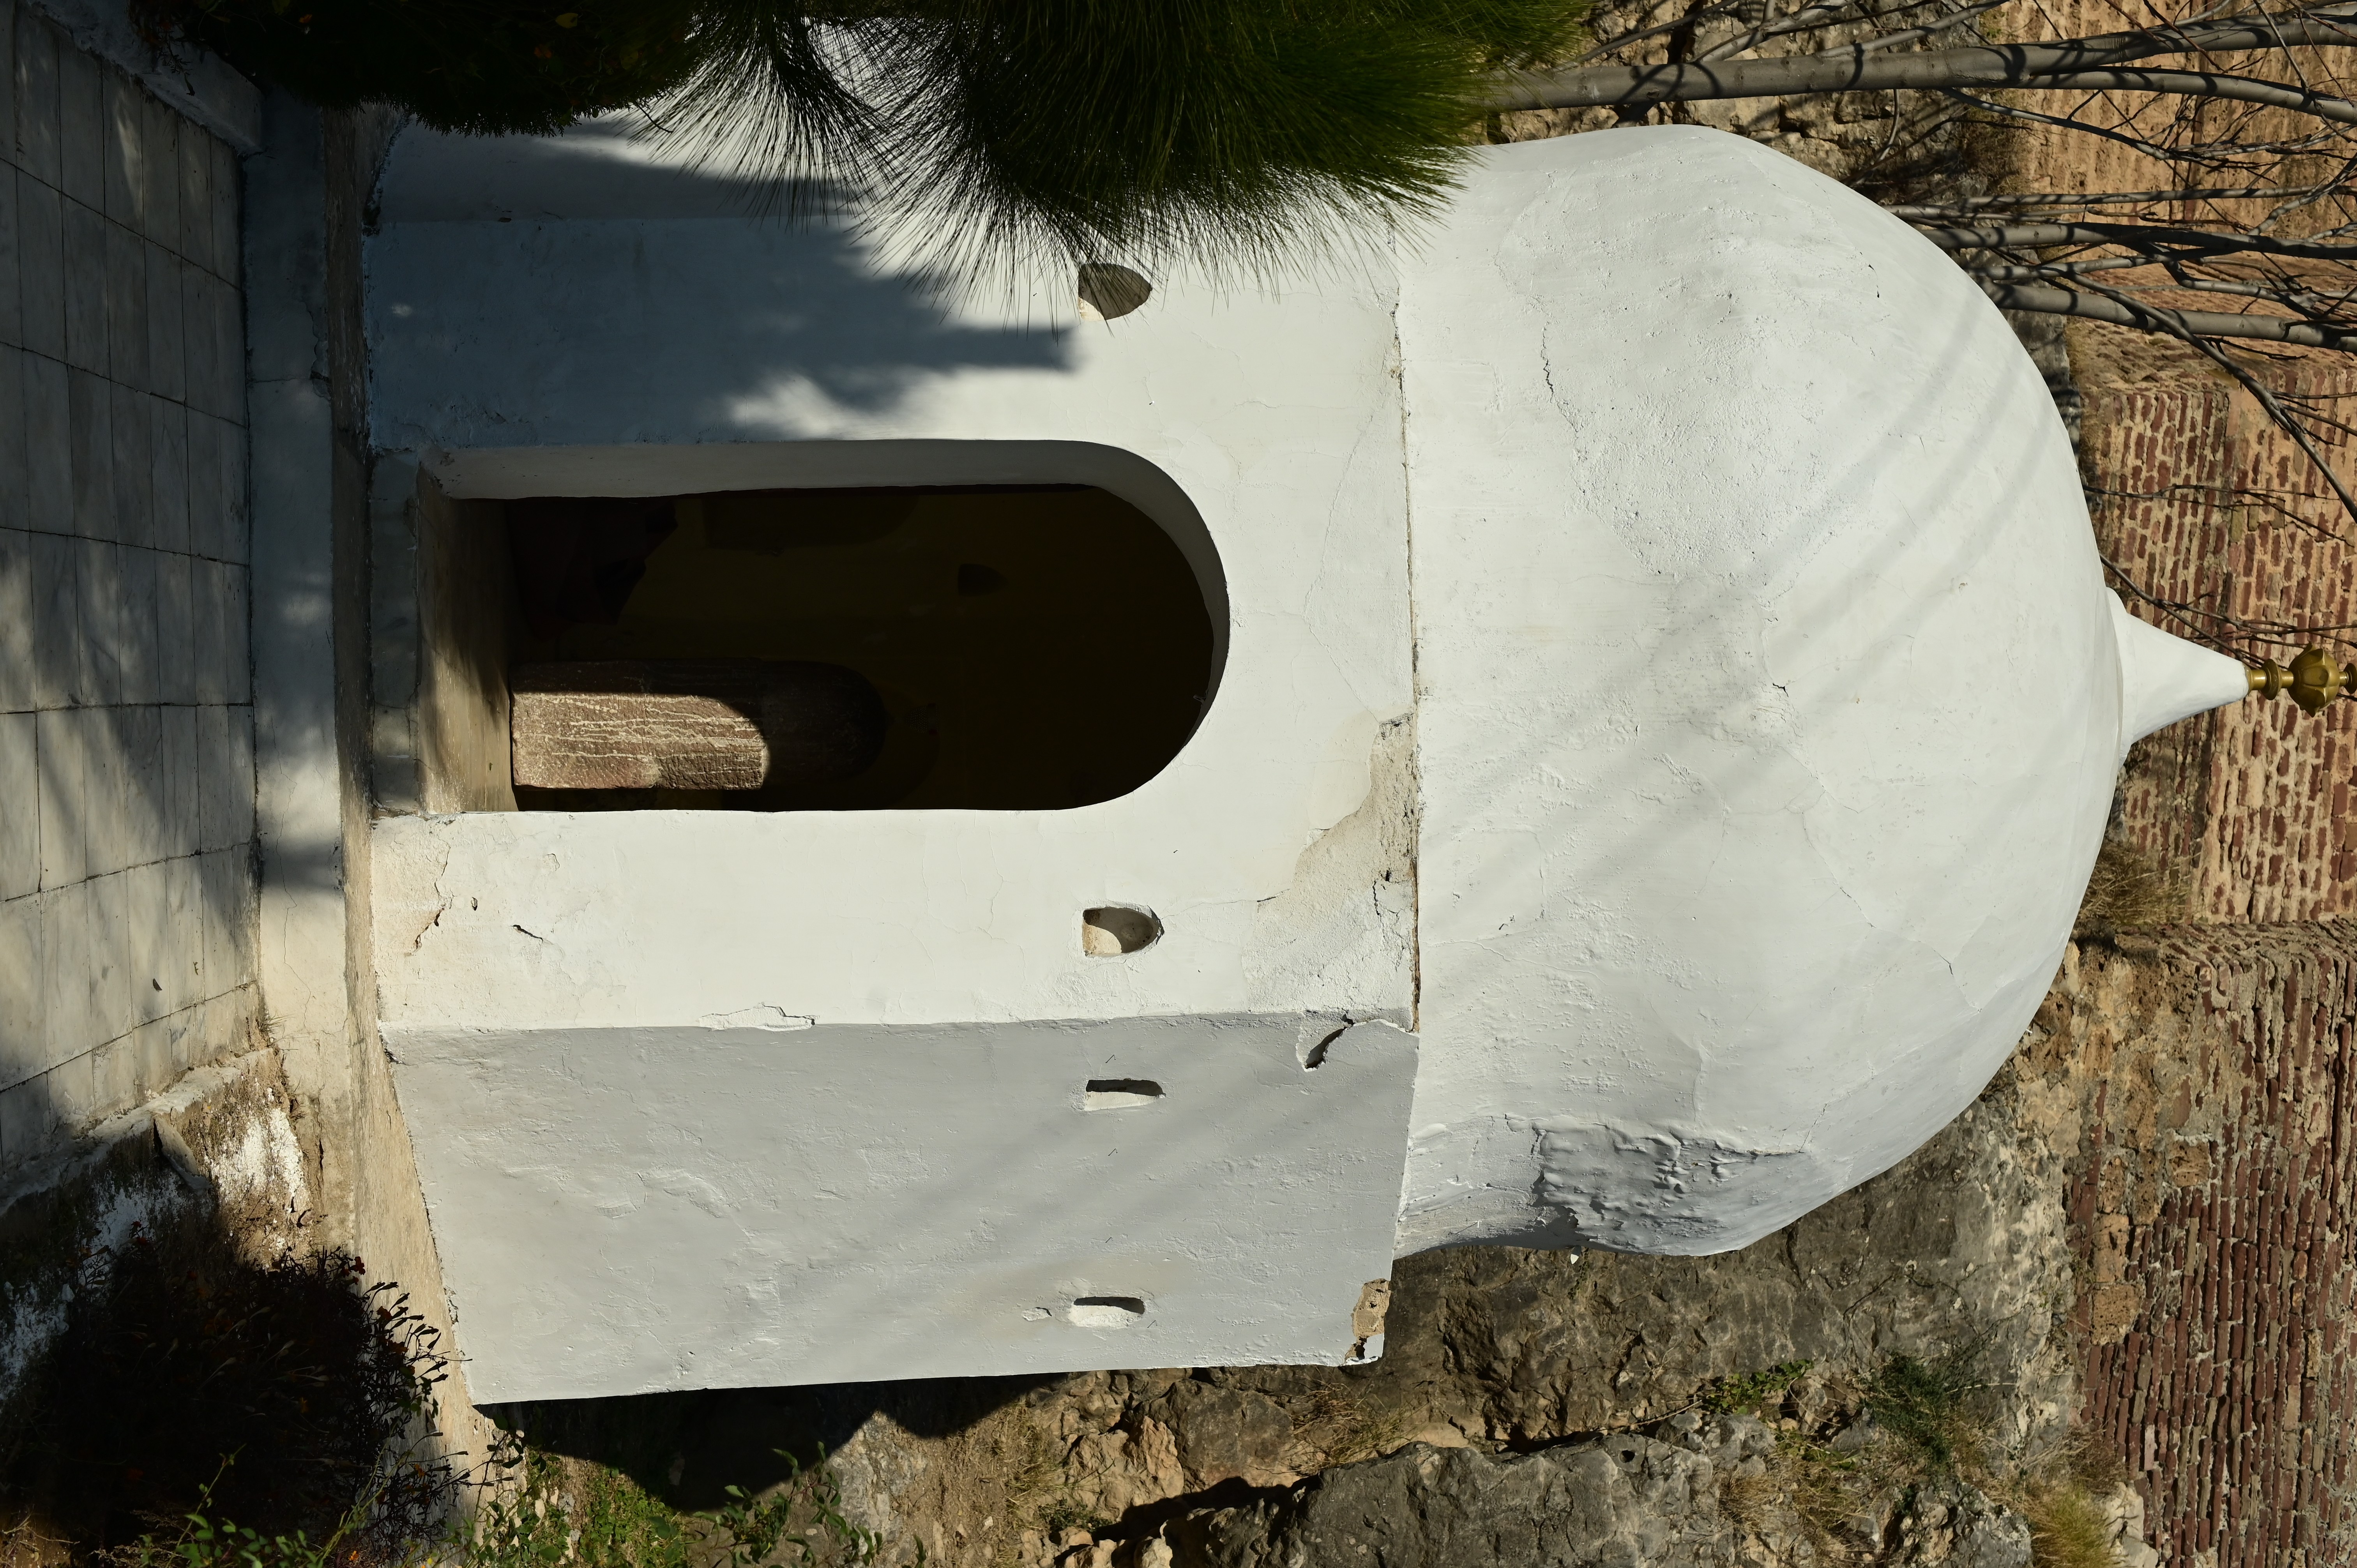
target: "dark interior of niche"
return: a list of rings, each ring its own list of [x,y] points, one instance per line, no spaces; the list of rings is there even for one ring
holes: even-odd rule
[[[765,489],[651,498],[539,498],[502,503],[513,590],[508,644],[510,684],[516,693],[587,690],[698,693],[761,726],[769,759],[748,773],[649,787],[544,788],[524,782],[524,705],[517,708],[515,800],[522,810],[1069,809],[1118,797],[1146,782],[1177,755],[1200,720],[1212,676],[1213,628],[1193,571],[1170,538],[1143,512],[1110,492],[1084,485]],[[613,725],[639,723],[629,702],[615,702]]]

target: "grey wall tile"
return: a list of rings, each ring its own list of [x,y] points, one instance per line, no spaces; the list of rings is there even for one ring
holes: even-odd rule
[[[199,701],[192,577],[195,565],[188,555],[165,552],[156,556],[156,603],[158,683],[160,702],[170,704],[188,704]]]
[[[130,962],[132,925],[127,875],[119,872],[92,879],[92,956],[97,961],[92,974],[91,1008],[98,1042],[102,1044],[128,1035],[139,1022],[132,995]]]
[[[122,598],[120,669],[122,672],[121,702],[132,704],[153,704],[162,702],[158,565],[162,557],[150,549],[120,546],[116,556]]]
[[[100,540],[78,540],[75,564],[75,603],[82,651],[80,689],[74,694],[80,703],[95,707],[122,702],[124,647],[126,635],[122,577],[122,546]]]
[[[218,996],[247,983],[252,977],[250,956],[253,940],[252,862],[248,847],[210,852],[200,857],[200,887],[202,907],[203,963],[199,983],[208,998]]]
[[[201,850],[201,801],[199,764],[199,716],[202,709],[177,705],[158,708],[163,798],[161,811],[164,822],[164,854],[167,859],[192,856]]]
[[[183,123],[178,113],[152,97],[145,102],[146,121],[144,136],[146,192],[144,199],[145,236],[168,250],[176,251],[181,242],[178,141]]]
[[[68,198],[61,204],[64,242],[65,359],[72,366],[103,374],[107,370],[106,221],[100,213]]]
[[[62,199],[56,190],[25,172],[1,173],[15,188],[19,260],[20,342],[30,350],[61,360],[65,353],[65,294]]]
[[[130,79],[114,70],[102,68],[103,210],[108,219],[139,235],[145,234],[147,186],[145,141],[146,95]]]
[[[136,232],[110,219],[104,225],[106,339],[110,379],[136,389],[152,390],[148,366],[149,328],[145,319],[148,299],[145,274],[145,245]]]
[[[159,396],[149,403],[152,424],[148,489],[154,515],[154,537],[157,549],[184,553],[189,549],[187,424],[188,415],[181,404]]]
[[[84,861],[86,875],[94,878],[109,875],[132,863],[126,800],[128,766],[125,717],[129,711],[116,706],[79,710],[82,719],[83,762]]]
[[[16,179],[13,172],[0,166],[0,341],[15,346],[22,343],[20,245],[18,232]]]
[[[222,346],[217,338],[217,317],[206,308],[206,295],[210,275],[194,262],[182,262],[177,268],[180,296],[179,315],[183,349],[183,398],[192,411],[217,413],[209,400],[210,390],[216,385],[221,374]]]
[[[181,256],[199,266],[210,267],[213,230],[210,212],[211,159],[208,144],[211,138],[193,125],[185,127],[178,140],[181,238],[176,248]]]
[[[27,550],[35,661],[32,667],[34,707],[46,709],[61,707],[77,700],[88,679],[81,651],[81,639],[76,566],[81,542],[68,535],[35,532],[25,536]]]
[[[201,707],[195,710],[200,813],[199,842],[206,853],[250,843],[253,833],[255,783],[253,763],[251,707],[242,705],[232,707]]]
[[[27,526],[38,532],[70,533],[73,524],[69,371],[59,360],[28,353],[19,361],[24,389],[24,423],[27,470],[25,510]]]
[[[148,387],[160,397],[181,400],[186,394],[184,323],[181,310],[179,273],[183,263],[160,243],[152,240],[143,241],[144,305]]]
[[[135,1030],[165,1017],[164,972],[170,965],[178,940],[168,923],[167,875],[164,862],[151,862],[135,866],[124,874],[127,928],[127,986]]]
[[[242,564],[248,563],[251,557],[251,534],[248,504],[248,478],[249,447],[246,429],[242,424],[223,425],[219,448],[219,475],[223,519],[222,559]],[[242,382],[239,383],[242,400]]]
[[[224,458],[220,446],[228,437],[229,426],[199,412],[190,409],[185,413],[184,430],[187,444],[188,543],[189,553],[214,559],[224,559],[229,552],[230,529],[221,473]]]
[[[118,381],[110,386],[110,434],[113,450],[111,481],[113,507],[118,537],[127,542],[154,547],[157,538],[151,494],[154,428],[153,398]]]
[[[245,566],[231,563],[216,564],[219,639],[215,644],[226,701],[234,704],[251,702],[251,663],[249,639],[249,571]]]
[[[67,377],[68,449],[71,470],[71,526],[74,532],[91,539],[113,539],[119,535],[113,502],[114,452],[112,431],[112,389],[102,378],[87,371],[71,370]]]
[[[239,220],[242,178],[236,156],[227,144],[207,134],[204,138],[210,166],[209,176],[212,261],[211,269],[234,288],[242,284],[242,241]]]
[[[24,386],[23,350],[0,345],[0,527],[29,526]],[[8,186],[5,176],[0,176],[0,189]]]
[[[40,898],[21,897],[0,903],[0,1084],[14,1085],[45,1069],[48,1033],[46,1017],[45,948]],[[0,1118],[0,1157],[5,1156],[8,1122]]]
[[[94,710],[77,708],[46,709],[37,715],[38,784],[38,806],[41,845],[41,883],[46,892],[78,885],[87,876],[87,813],[84,797],[87,722]]]
[[[92,1057],[86,1051],[54,1067],[40,1079],[62,1133],[69,1136],[86,1131],[90,1123],[98,1118],[91,1078]]]
[[[19,156],[16,142],[16,29],[18,6],[14,0],[0,0],[0,160],[13,164]]]
[[[202,903],[200,888],[201,861],[192,854],[163,862],[167,911],[178,938],[167,972],[161,974],[167,1014],[178,1015],[203,1003],[200,977],[202,956]]]
[[[44,975],[43,1007],[49,1034],[41,1054],[52,1065],[76,1058],[98,1043],[97,1022],[91,1004],[96,954],[92,950],[93,904],[90,882],[80,881],[64,887],[46,891],[40,900],[43,918]]]
[[[53,189],[60,183],[59,51],[62,38],[55,27],[27,7],[19,6],[15,20],[16,136],[18,166]]]
[[[39,788],[37,739],[38,717],[32,713],[0,714],[0,899],[18,899],[38,891],[40,884]]]
[[[0,528],[0,712],[27,712],[36,707],[40,687],[37,661],[46,654],[36,642],[33,545],[31,535],[14,528]],[[0,792],[0,811],[12,797]]]
[[[169,785],[164,751],[163,708],[155,704],[114,710],[120,716],[119,731],[123,739],[125,768],[124,807],[127,866],[142,866],[162,861],[170,852],[168,843]]]
[[[70,199],[96,211],[102,210],[104,197],[102,111],[101,81],[104,71],[96,59],[63,39],[58,51],[59,145],[59,188]]]

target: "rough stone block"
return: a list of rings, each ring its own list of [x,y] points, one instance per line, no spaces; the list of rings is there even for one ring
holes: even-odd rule
[[[28,712],[38,705],[38,661],[45,651],[38,649],[35,639],[33,537],[16,527],[0,527],[0,712]]]
[[[37,891],[40,885],[40,777],[38,763],[38,716],[30,713],[0,714],[0,899],[16,899]]]
[[[108,371],[106,277],[106,221],[96,210],[69,199],[61,203],[64,265],[65,358],[70,365],[103,375]]]
[[[24,513],[27,528],[60,535],[73,532],[69,390],[69,371],[59,360],[28,351],[19,364],[23,376],[27,468]]]
[[[61,360],[65,352],[65,284],[62,199],[55,189],[27,172],[0,173],[15,188],[19,264],[20,340],[25,349]]]
[[[72,201],[80,203],[95,214],[102,210],[104,199],[104,166],[102,89],[104,68],[66,38],[60,38],[58,56],[59,189]]]
[[[60,181],[59,51],[63,39],[56,28],[27,7],[19,6],[15,16],[15,128],[17,165],[54,190]]]
[[[100,375],[85,370],[72,370],[67,376],[68,454],[71,478],[71,532],[95,541],[119,538],[113,501],[113,446],[112,428],[112,388]]]
[[[816,663],[740,660],[555,662],[520,667],[512,682],[511,732],[514,782],[519,786],[560,789],[756,789],[770,782],[814,782],[850,778],[867,766],[882,745],[887,717],[881,700],[863,677],[841,667]]]
[[[79,540],[75,569],[76,612],[80,627],[86,682],[77,693],[77,700],[89,705],[109,705],[122,702],[122,655],[125,637],[120,546],[98,540]]]
[[[113,70],[102,70],[103,209],[106,218],[137,234],[145,233],[148,186],[145,143],[146,95],[126,77]]]
[[[145,239],[142,242],[144,302],[148,387],[162,399],[181,400],[186,395],[184,328],[180,308],[179,280],[182,263],[156,241]]]
[[[45,1069],[46,1030],[44,942],[40,899],[37,897],[22,897],[0,902],[0,1086],[16,1083]]]
[[[93,710],[80,708],[46,709],[37,715],[40,881],[44,889],[56,889],[81,883],[87,875],[86,733]]]
[[[195,564],[185,554],[165,553],[156,556],[156,611],[160,701],[168,704],[192,704],[198,701],[199,674],[195,656],[192,575]]]
[[[104,224],[106,338],[108,347],[107,374],[126,388],[149,389],[146,260],[145,243],[135,231],[110,220]]]

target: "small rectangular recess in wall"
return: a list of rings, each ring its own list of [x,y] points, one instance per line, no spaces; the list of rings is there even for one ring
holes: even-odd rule
[[[1152,1079],[1090,1079],[1085,1086],[1082,1103],[1084,1111],[1093,1112],[1136,1108],[1152,1105],[1164,1096],[1163,1086]]]

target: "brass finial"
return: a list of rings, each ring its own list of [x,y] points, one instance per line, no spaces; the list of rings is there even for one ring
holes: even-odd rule
[[[2336,696],[2357,695],[2357,666],[2338,665],[2321,648],[2309,647],[2293,658],[2288,668],[2266,660],[2246,669],[2249,690],[2267,699],[2287,691],[2296,704],[2311,714],[2322,711]]]

